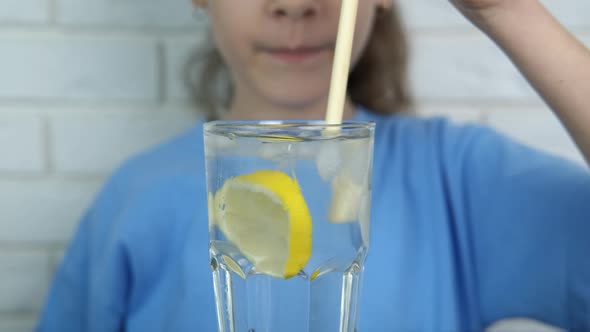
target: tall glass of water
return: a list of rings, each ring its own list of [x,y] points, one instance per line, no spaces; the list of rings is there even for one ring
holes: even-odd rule
[[[348,122],[338,125],[328,125],[322,122],[242,121],[215,121],[204,124],[210,238],[210,263],[213,275],[219,330],[223,332],[305,332],[356,331],[362,274],[369,243],[370,195],[374,129],[374,123]]]

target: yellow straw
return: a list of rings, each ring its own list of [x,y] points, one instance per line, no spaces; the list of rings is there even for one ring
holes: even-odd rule
[[[358,6],[358,0],[343,0],[340,17],[337,40],[333,65],[326,117],[327,124],[340,124],[342,121],[347,89],[349,70]]]

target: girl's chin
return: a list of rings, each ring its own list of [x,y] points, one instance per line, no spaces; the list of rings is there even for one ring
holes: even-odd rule
[[[284,108],[303,109],[316,106],[321,103],[327,101],[328,93],[328,89],[324,88],[324,87],[307,91],[301,91],[301,87],[286,86],[279,89],[281,90],[274,89],[267,94],[269,100],[270,100],[275,104],[283,106]]]
[[[323,96],[315,97],[311,98],[307,96],[306,97],[302,97],[282,98],[278,98],[274,99],[272,103],[279,109],[284,109],[290,111],[296,112],[300,112],[309,111],[315,109],[324,109],[326,104],[327,97]]]

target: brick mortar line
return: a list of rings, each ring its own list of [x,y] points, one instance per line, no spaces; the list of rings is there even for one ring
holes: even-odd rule
[[[486,37],[477,29],[469,25],[462,26],[456,25],[452,25],[445,27],[414,27],[406,25],[406,29],[411,36],[430,37],[459,38],[468,37],[474,37],[481,36]],[[586,36],[590,36],[590,25],[586,26],[565,26],[568,30],[577,35],[582,37]]]
[[[53,25],[56,24],[57,20],[58,11],[57,8],[57,0],[48,0],[47,4],[48,6],[49,19],[49,23]]]
[[[19,181],[24,180],[33,182],[43,182],[50,177],[48,174],[30,172],[30,173],[25,172],[9,171],[0,171],[0,182],[4,180],[13,181]]]
[[[82,37],[93,38],[132,39],[167,38],[190,38],[201,32],[200,27],[175,28],[145,28],[141,27],[133,28],[119,28],[114,26],[94,27],[75,26],[43,23],[12,24],[0,23],[0,38],[11,38],[15,37],[28,38],[39,38],[39,37],[60,39],[69,38],[78,38]]]
[[[51,133],[51,124],[49,119],[47,115],[43,115],[41,118],[42,124],[42,130],[41,137],[43,141],[41,144],[43,151],[44,169],[47,174],[52,174],[54,170],[54,161],[52,157],[53,155],[53,147]]]
[[[5,32],[2,30],[34,30],[43,31],[52,26],[49,21],[49,18],[45,18],[44,20],[30,21],[18,20],[12,21],[5,19],[4,21],[0,21],[0,33]]]
[[[175,112],[183,113],[188,111],[191,112],[196,110],[196,106],[189,100],[168,100],[161,104],[149,103],[138,103],[134,104],[124,103],[119,104],[115,103],[96,103],[90,104],[86,103],[64,102],[46,102],[41,100],[35,101],[22,101],[18,102],[12,101],[5,101],[0,98],[0,115],[5,114],[45,114],[49,115],[60,114],[88,114],[88,111],[98,115],[121,114],[157,114]]]
[[[155,104],[156,100],[141,100],[136,101],[130,100],[108,100],[108,98],[104,98],[104,100],[89,101],[83,101],[69,100],[66,98],[43,98],[35,99],[34,97],[24,98],[0,98],[0,109],[3,107],[8,107],[12,108],[17,107],[30,107],[50,109],[58,107],[73,108],[98,108],[102,109],[107,108],[133,108],[137,109],[154,108],[160,108],[165,104],[161,105]]]
[[[4,320],[8,321],[15,320],[33,320],[37,319],[38,311],[32,311],[26,310],[28,311],[0,311],[0,320]]]
[[[39,254],[46,255],[50,259],[52,255],[54,255],[62,251],[66,246],[68,242],[46,243],[20,242],[8,242],[0,240],[0,256],[4,255],[19,254]]]
[[[3,182],[35,183],[47,184],[56,183],[79,183],[83,182],[90,183],[101,183],[106,180],[110,173],[107,172],[103,173],[72,173],[56,171],[55,173],[39,175],[14,172],[0,172],[0,183]]]
[[[158,105],[163,105],[168,98],[167,74],[167,55],[165,41],[161,40],[158,40],[156,46],[156,71],[155,71],[158,76],[157,87]]]
[[[23,322],[28,325],[28,323],[32,323],[33,326],[35,326],[40,314],[39,310],[33,311],[26,310],[28,311],[0,311],[0,328],[3,323],[14,322]]]

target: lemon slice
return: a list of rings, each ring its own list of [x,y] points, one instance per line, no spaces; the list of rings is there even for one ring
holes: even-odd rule
[[[217,225],[224,234],[242,253],[253,264],[257,271],[276,277],[285,278],[293,277],[304,268],[311,255],[312,245],[312,223],[310,214],[298,183],[288,175],[280,171],[266,170],[261,170],[252,173],[235,177],[228,179],[215,195],[214,200],[214,206]]]

